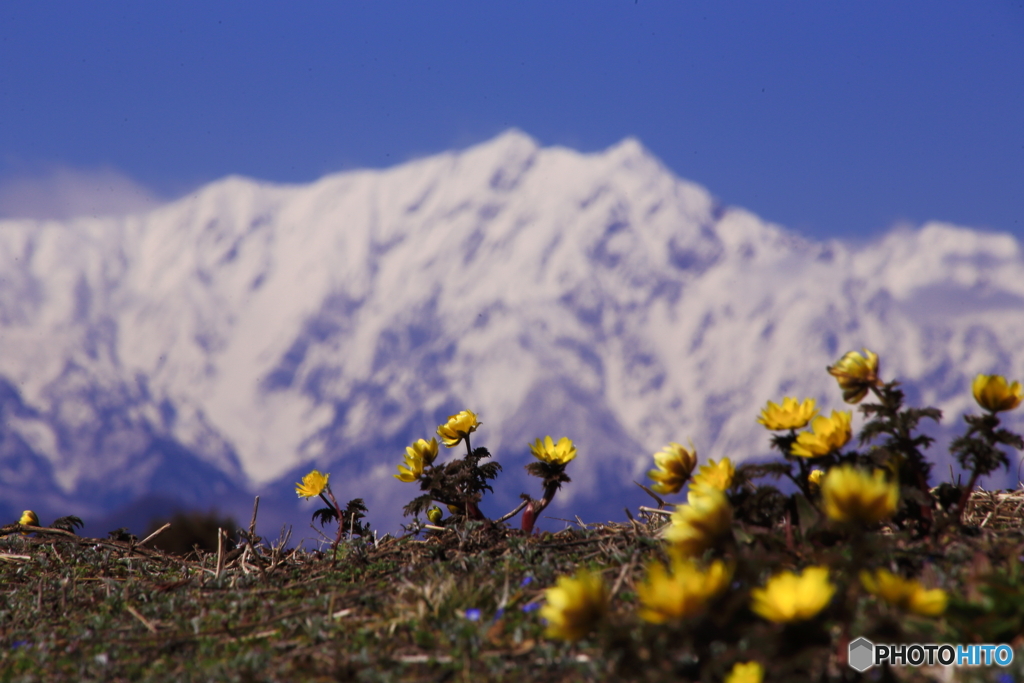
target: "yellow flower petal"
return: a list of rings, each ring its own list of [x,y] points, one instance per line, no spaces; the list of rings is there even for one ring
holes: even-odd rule
[[[817,412],[815,400],[809,397],[799,404],[793,397],[783,397],[782,407],[769,400],[757,421],[771,431],[777,430],[800,429],[807,425]]]
[[[531,453],[539,460],[554,465],[565,465],[576,457],[576,447],[572,441],[567,437],[562,437],[556,444],[550,436],[546,436],[543,440],[539,438],[530,446]]]
[[[664,537],[672,546],[673,550],[687,556],[696,556],[715,544],[732,529],[732,509],[724,493],[716,488],[705,485],[690,490],[687,504],[678,506],[670,519],[670,523],[663,532]]]
[[[821,483],[826,473],[823,469],[814,469],[808,473],[808,486],[811,494],[814,495],[819,493]]]
[[[826,455],[845,446],[852,437],[852,430],[851,426],[852,412],[848,411],[841,412],[833,410],[830,417],[818,416],[811,421],[811,431],[800,433],[791,449],[791,454],[803,457],[818,457]]]
[[[593,573],[581,568],[575,577],[563,576],[559,577],[554,587],[548,588],[545,592],[546,603],[540,610],[540,616],[547,621],[546,635],[551,638],[574,641],[584,638],[604,617],[608,608],[608,590],[600,574]]]
[[[657,482],[650,488],[657,493],[665,495],[678,493],[689,477],[696,465],[696,453],[691,444],[691,448],[687,449],[679,444],[672,442],[653,456],[656,467],[648,472],[648,477]]]
[[[467,410],[462,411],[449,417],[446,423],[438,426],[436,431],[438,436],[441,438],[446,447],[455,447],[464,439],[478,428],[480,424],[475,413]]]
[[[895,513],[899,499],[899,490],[897,482],[887,480],[885,471],[879,470],[870,473],[850,465],[843,465],[830,469],[821,483],[821,492],[825,514],[832,520],[844,523],[858,522],[864,524],[873,524],[888,518]]]
[[[419,478],[422,474],[425,466],[432,465],[438,453],[438,444],[436,438],[432,438],[430,442],[420,439],[411,446],[406,448],[406,453],[404,457],[404,464],[396,466],[401,473],[393,476],[403,482],[412,482]]]
[[[824,567],[808,567],[799,574],[788,571],[781,572],[771,577],[764,588],[756,588],[751,591],[751,610],[766,619],[778,623],[785,623],[811,619],[824,609],[831,600],[836,588],[828,579],[828,569]]]
[[[904,610],[925,616],[939,616],[945,611],[948,599],[946,592],[940,589],[927,589],[916,580],[906,579],[890,572],[883,567],[873,572],[865,571],[860,572],[860,581],[866,590],[891,604]]]
[[[709,459],[708,464],[700,467],[699,473],[693,479],[691,483],[691,490],[704,486],[709,486],[717,489],[721,491],[726,491],[731,487],[735,472],[735,467],[728,457],[725,457],[717,464],[714,459]]]
[[[757,662],[748,662],[744,663],[736,663],[722,683],[762,683],[764,674],[764,668]]]
[[[721,594],[728,585],[733,571],[720,560],[714,562],[705,570],[692,560],[675,553],[671,561],[671,574],[661,562],[654,561],[648,567],[645,581],[637,586],[637,594],[642,605],[638,612],[640,617],[648,622],[658,624],[692,617],[703,613],[711,600]]]
[[[296,484],[296,492],[299,497],[309,498],[318,496],[328,485],[329,474],[323,474],[315,469],[303,477],[302,482]]]

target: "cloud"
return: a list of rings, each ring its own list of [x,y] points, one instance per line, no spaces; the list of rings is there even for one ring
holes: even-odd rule
[[[84,169],[58,165],[33,174],[0,178],[0,218],[65,219],[83,216],[96,216],[123,215],[148,211],[166,202],[152,191],[114,168],[108,167]]]

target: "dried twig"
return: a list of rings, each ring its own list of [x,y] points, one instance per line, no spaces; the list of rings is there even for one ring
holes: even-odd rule
[[[135,608],[130,605],[126,604],[125,609],[134,617],[139,621],[151,632],[155,634],[157,633],[157,629],[155,625],[140,614]]]
[[[171,527],[171,523],[167,523],[152,533],[148,535],[145,539],[140,542],[136,544],[136,547],[144,545],[154,539],[159,535],[166,530]]]
[[[647,493],[659,504],[659,507],[664,507],[667,503],[651,489],[644,485],[634,481],[635,484],[642,489]]]
[[[523,500],[517,507],[508,513],[499,518],[494,521],[500,523],[508,520],[513,517],[525,508],[531,501],[529,500]]]
[[[654,515],[658,515],[666,517],[669,517],[673,514],[672,511],[653,508],[648,507],[644,506],[639,506],[639,510],[646,513]]]
[[[217,563],[215,575],[215,578],[219,579],[223,570],[224,566],[223,543],[226,533],[222,528],[218,528],[218,540]]]

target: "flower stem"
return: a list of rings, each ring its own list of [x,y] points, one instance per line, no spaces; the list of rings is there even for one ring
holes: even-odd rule
[[[329,501],[325,500],[336,511],[338,530],[335,539],[331,547],[332,556],[334,554],[340,542],[343,532],[344,534],[343,521],[343,516],[341,510],[333,493],[328,483],[325,489],[330,499]],[[323,492],[320,493],[321,497],[323,497]]]
[[[546,484],[543,496],[540,500],[528,501],[529,505],[528,514],[524,513],[523,524],[523,530],[531,533],[536,520],[539,515],[550,503],[553,499],[561,483],[558,479],[552,479]]]

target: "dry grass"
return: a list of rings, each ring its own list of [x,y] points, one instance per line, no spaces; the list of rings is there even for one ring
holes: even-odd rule
[[[978,490],[974,491],[964,514],[964,523],[973,526],[984,529],[988,528],[1002,530],[1017,530],[1024,529],[1024,482],[1016,490],[1008,491],[990,491]]]
[[[500,525],[480,524],[413,537],[343,541],[336,558],[255,539],[236,550],[184,558],[149,549],[146,544],[83,538],[48,528],[26,537],[10,526],[0,530],[0,573],[4,593],[0,608],[0,681],[172,681],[203,680],[248,681],[475,681],[690,680],[690,675],[718,681],[736,656],[754,657],[762,643],[774,670],[799,672],[777,680],[859,680],[838,658],[839,626],[834,626],[832,639],[785,655],[784,631],[756,620],[745,608],[746,594],[725,601],[718,613],[691,627],[656,628],[636,620],[636,583],[643,580],[645,562],[663,553],[656,531],[666,518],[657,512],[643,512],[625,524],[578,524],[559,533],[528,536]],[[940,623],[912,619],[897,626],[902,637],[955,642],[997,635],[1024,625],[1024,602],[988,606],[990,576],[1024,596],[1024,577],[1009,573],[1024,551],[1020,516],[1024,490],[974,494],[965,528],[937,539],[915,539],[897,533],[884,537],[894,562],[916,564],[964,597],[964,609],[954,607]],[[572,645],[548,640],[536,611],[545,589],[583,564],[601,572],[612,591],[612,619],[619,627]],[[840,561],[850,553],[841,545],[787,549],[781,530],[750,530],[757,539],[751,543],[767,564]],[[696,669],[692,661],[693,630],[721,633],[720,664]],[[889,627],[890,614],[871,605],[851,623],[854,633]],[[930,680],[926,671],[908,669],[888,680]],[[977,671],[961,680],[994,680],[997,672]],[[794,665],[775,660],[791,655]]]

